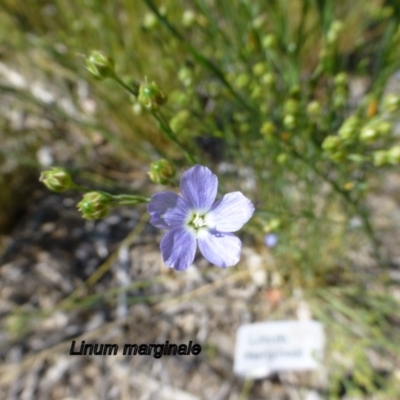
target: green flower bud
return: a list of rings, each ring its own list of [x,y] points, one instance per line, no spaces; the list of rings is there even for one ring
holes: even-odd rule
[[[235,79],[235,85],[239,88],[243,88],[250,84],[250,77],[248,74],[242,73]]]
[[[39,180],[49,189],[56,192],[64,192],[74,187],[74,184],[70,175],[67,171],[61,168],[55,167],[48,171],[43,171],[40,176]]]
[[[153,183],[160,184],[167,184],[175,175],[175,169],[171,163],[168,160],[162,159],[157,161],[150,164],[150,170],[148,173],[150,179]]]
[[[140,85],[139,90],[138,100],[141,105],[148,109],[155,110],[166,102],[167,98],[165,94],[163,93],[155,82],[149,83],[144,83],[146,84]]]
[[[187,28],[192,27],[194,24],[196,20],[196,13],[191,10],[186,10],[183,12],[182,19],[182,25]]]
[[[400,146],[397,145],[388,150],[387,155],[389,164],[396,165],[400,163]]]
[[[354,115],[346,119],[343,123],[338,132],[341,139],[346,140],[352,139],[356,137],[358,132],[359,131],[361,122],[358,116]]]
[[[178,78],[186,88],[192,85],[193,83],[193,71],[192,69],[187,67],[184,67],[180,69],[178,73]]]
[[[356,163],[362,163],[369,160],[368,159],[368,158],[362,155],[358,154],[349,154],[346,158]]]
[[[388,155],[387,151],[383,150],[379,150],[373,153],[373,164],[378,167],[388,164]]]
[[[277,158],[277,162],[282,165],[286,164],[286,163],[288,159],[288,155],[285,153],[280,153]]]
[[[141,104],[137,103],[134,103],[132,106],[132,110],[135,115],[141,115],[143,110]]]
[[[386,112],[390,113],[394,113],[398,111],[400,107],[400,97],[394,94],[389,94],[384,98],[383,103],[383,108]]]
[[[291,114],[286,114],[288,115],[285,115],[283,120],[283,124],[286,128],[290,130],[295,128],[296,124],[296,120],[295,116]]]
[[[349,127],[354,128],[354,129],[359,127],[361,123],[361,122],[360,118],[356,115],[351,115],[351,116],[347,118],[344,122],[344,126],[345,125]]]
[[[173,131],[177,133],[181,131],[185,126],[190,117],[190,113],[188,110],[184,109],[180,111],[170,120],[170,126]]]
[[[287,114],[295,114],[298,112],[299,108],[299,103],[298,101],[291,98],[290,98],[286,100],[284,104],[284,113]]]
[[[265,73],[261,78],[261,83],[265,84],[268,87],[270,87],[274,85],[276,81],[275,75],[272,73]]]
[[[153,13],[146,13],[144,17],[143,23],[142,25],[144,29],[150,30],[156,27],[158,23],[157,16]]]
[[[253,67],[253,72],[255,76],[261,76],[267,71],[267,67],[265,63],[261,62],[257,62]]]
[[[262,87],[258,86],[260,85],[255,85],[252,89],[250,97],[253,99],[258,99],[262,98],[264,93]]]
[[[330,135],[331,136],[327,136],[322,144],[322,149],[325,151],[330,153],[335,151],[339,149],[341,145],[341,141],[339,137]]]
[[[88,70],[94,78],[98,80],[102,80],[106,78],[113,77],[115,76],[115,64],[113,59],[104,53],[100,51],[92,51],[88,58],[86,56],[86,66]]]
[[[78,203],[77,208],[82,214],[82,218],[93,220],[103,218],[108,215],[110,207],[110,198],[106,195],[100,192],[88,192],[83,196],[82,200]]]
[[[345,160],[346,156],[346,154],[344,150],[339,150],[329,155],[329,156],[333,161],[337,162],[341,162]]]
[[[258,15],[257,17],[253,19],[252,23],[252,27],[256,29],[258,29],[262,28],[266,21],[266,16],[264,15]]]
[[[367,126],[363,128],[360,134],[359,138],[361,142],[369,143],[373,142],[377,140],[379,135],[378,134],[378,130],[371,126]]]
[[[334,78],[334,84],[337,86],[347,86],[348,82],[348,75],[344,72],[337,74]]]
[[[356,130],[349,126],[348,126],[345,125],[340,128],[339,133],[340,138],[344,140],[350,140],[355,138],[357,134],[357,130]]]
[[[332,44],[336,42],[338,38],[340,32],[343,28],[343,24],[341,21],[337,20],[335,20],[331,25],[327,34],[327,40],[328,44]]]
[[[191,101],[191,99],[189,95],[185,92],[176,90],[172,92],[171,93],[169,97],[170,99],[170,103],[175,103],[179,105],[184,107],[188,105]]]
[[[272,49],[276,47],[277,45],[277,40],[276,36],[272,34],[268,34],[262,38],[262,47],[265,49]]]
[[[334,108],[340,108],[345,106],[347,102],[348,96],[348,89],[342,86],[338,86],[334,92],[333,97],[333,104]]]
[[[278,231],[281,227],[282,225],[282,221],[278,218],[274,218],[268,222],[263,228],[263,229],[265,233],[274,232]]]
[[[386,136],[390,134],[392,130],[392,125],[390,122],[386,121],[380,121],[376,124],[376,128],[378,132],[381,136]]]
[[[307,104],[307,113],[309,117],[317,117],[321,115],[322,108],[321,104],[317,101],[314,100]]]
[[[275,130],[275,125],[270,121],[268,121],[264,123],[261,128],[260,131],[261,134],[266,137],[271,136],[274,134]]]

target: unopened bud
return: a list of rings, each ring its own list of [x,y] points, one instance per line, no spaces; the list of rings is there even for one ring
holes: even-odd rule
[[[331,135],[326,137],[322,144],[322,149],[327,152],[331,152],[335,151],[340,147],[341,143],[340,137]]]
[[[190,113],[188,110],[184,109],[178,112],[170,121],[170,126],[172,130],[176,133],[179,133],[185,126],[190,117]]]
[[[252,27],[256,29],[258,29],[262,28],[266,21],[266,15],[264,14],[260,14],[262,15],[259,15],[255,18],[253,19],[252,23]]]
[[[322,108],[321,104],[317,101],[314,100],[307,104],[307,113],[309,117],[318,117],[321,113]]]
[[[338,36],[340,32],[343,28],[343,24],[341,21],[337,20],[335,20],[331,25],[327,34],[327,42],[330,44],[332,44],[336,42],[338,38]]]
[[[282,224],[281,220],[278,218],[274,218],[268,222],[264,227],[263,229],[265,233],[269,233],[270,232],[279,230]]]
[[[286,164],[286,163],[288,160],[288,155],[285,153],[280,153],[277,158],[277,163],[282,165]]]
[[[269,137],[273,135],[275,131],[275,125],[270,121],[266,121],[262,126],[260,130],[260,133],[265,137]]]
[[[180,69],[178,73],[178,78],[183,85],[187,87],[191,86],[193,83],[193,71],[192,69],[187,67],[184,67]]]
[[[378,167],[388,164],[388,155],[387,151],[383,150],[379,150],[373,153],[373,164]]]
[[[115,64],[113,59],[104,53],[96,50],[91,52],[91,53],[86,59],[86,66],[88,70],[95,79],[102,80],[106,78],[113,77],[115,76]]]
[[[196,15],[194,11],[190,10],[186,10],[183,12],[182,19],[182,25],[187,28],[192,27],[194,24],[196,20]]]
[[[235,85],[239,88],[243,88],[247,86],[250,82],[250,76],[247,74],[243,73],[239,75],[238,76],[235,81]]]
[[[267,71],[267,67],[265,63],[261,62],[257,62],[253,67],[253,72],[255,76],[261,76]]]
[[[380,135],[385,136],[389,135],[391,133],[392,129],[392,125],[390,122],[386,121],[381,121],[376,124],[376,128]]]
[[[40,176],[39,180],[49,189],[56,192],[64,192],[74,187],[74,184],[70,175],[65,169],[55,167],[48,171],[43,171]]]
[[[341,162],[345,160],[346,156],[346,154],[344,150],[339,150],[329,155],[329,156],[333,161],[337,162]]]
[[[275,84],[276,80],[275,75],[272,73],[265,73],[261,78],[261,82],[267,86],[268,87],[269,87]]]
[[[285,127],[286,128],[290,130],[295,128],[296,124],[296,119],[294,115],[290,114],[286,115],[285,115],[283,120],[283,124]]]
[[[290,98],[286,100],[284,104],[284,113],[287,114],[292,114],[292,115],[297,113],[299,109],[299,103],[297,100]]]
[[[277,44],[277,40],[276,36],[272,34],[268,34],[262,38],[262,47],[265,49],[270,49],[275,48]]]
[[[176,90],[172,92],[171,92],[169,96],[170,102],[174,104],[175,103],[183,107],[188,106],[191,101],[191,99],[186,92]]]
[[[387,154],[388,158],[388,162],[393,165],[396,165],[400,163],[400,146],[395,146],[390,149],[389,149]]]
[[[368,127],[364,127],[361,132],[359,137],[360,141],[367,143],[373,142],[378,139],[378,131],[374,127],[366,126]]]
[[[384,98],[383,103],[383,108],[386,112],[390,113],[394,113],[398,111],[400,107],[400,97],[394,94],[389,94]]]
[[[150,171],[148,173],[150,179],[153,183],[162,184],[167,184],[175,175],[175,169],[169,161],[165,159],[162,159],[155,162],[151,163],[150,167]]]
[[[77,208],[82,214],[82,218],[93,220],[103,218],[108,215],[110,207],[110,198],[106,195],[100,192],[88,192],[83,196],[82,200],[78,203]]]
[[[349,154],[346,158],[356,163],[360,164],[368,160],[368,158],[362,155],[358,154]]]
[[[338,132],[341,139],[348,140],[356,137],[359,130],[359,129],[361,122],[358,116],[354,115],[352,115],[344,121]]]
[[[147,83],[140,85],[139,90],[138,100],[141,105],[148,109],[155,110],[166,102],[167,98],[165,94],[161,90],[155,82]]]
[[[333,97],[333,104],[334,108],[341,108],[345,106],[347,102],[348,96],[348,92],[347,88],[343,86],[338,86],[334,92]]]
[[[144,29],[150,30],[156,27],[158,23],[158,22],[157,18],[155,14],[148,12],[150,13],[146,13],[143,20],[143,24],[142,25]]]
[[[334,84],[337,86],[346,86],[348,82],[348,77],[346,73],[343,72],[338,74],[334,77]]]

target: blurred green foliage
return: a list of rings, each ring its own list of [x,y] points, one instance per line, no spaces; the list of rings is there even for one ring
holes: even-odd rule
[[[392,313],[398,305],[384,289],[388,283],[384,258],[365,203],[366,195],[385,169],[400,164],[399,142],[392,132],[400,104],[397,90],[387,92],[388,79],[400,69],[400,16],[397,3],[388,1],[280,0],[269,1],[221,0],[166,1],[155,4],[150,0],[137,1],[63,0],[26,2],[3,0],[0,5],[0,89],[4,100],[0,112],[1,133],[0,168],[4,174],[0,184],[0,207],[8,208],[13,198],[13,183],[33,167],[39,169],[37,152],[48,146],[53,150],[53,164],[68,166],[78,171],[110,163],[128,168],[162,158],[181,169],[188,166],[184,159],[226,167],[221,179],[225,190],[237,189],[237,178],[244,182],[243,188],[257,205],[257,213],[248,229],[256,245],[260,245],[264,232],[278,232],[280,244],[276,251],[283,288],[288,291],[298,287],[305,288],[316,316],[330,327],[332,354],[337,350],[352,356],[354,380],[347,384],[374,393],[376,376],[366,357],[366,348],[375,348],[383,355],[398,352],[399,339],[390,334]],[[96,81],[85,68],[85,58],[94,50],[102,51],[115,61],[116,80]],[[379,267],[372,273],[377,292],[367,290],[365,271],[354,271],[347,256],[349,247],[355,252],[371,251]],[[347,367],[338,364],[332,379],[332,397]],[[393,386],[385,381],[379,385],[390,394]],[[361,221],[361,229],[353,223],[355,217]],[[130,88],[139,88],[139,98]],[[357,327],[352,330],[343,321]]]

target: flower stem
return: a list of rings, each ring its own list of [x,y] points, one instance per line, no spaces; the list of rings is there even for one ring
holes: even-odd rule
[[[213,72],[228,90],[236,99],[243,107],[252,112],[254,112],[253,108],[238,94],[226,79],[222,71],[211,61],[198,52],[176,29],[163,15],[161,15],[157,8],[151,0],[143,0],[146,4],[154,13],[162,24],[179,40],[180,40],[187,50],[193,57],[197,62],[205,67],[209,70]]]
[[[182,151],[189,162],[194,165],[196,162],[195,158],[185,147],[178,139],[175,133],[171,128],[168,122],[163,115],[160,110],[149,110],[158,123],[160,128],[167,138],[177,145]],[[120,85],[129,93],[136,97],[138,96],[139,90],[139,85],[135,83],[135,87],[131,87],[124,82],[117,76],[112,78]]]

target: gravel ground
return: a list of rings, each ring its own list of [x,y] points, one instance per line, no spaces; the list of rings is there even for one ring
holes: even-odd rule
[[[310,314],[307,304],[293,294],[289,296],[273,285],[275,270],[273,252],[253,246],[249,238],[244,237],[242,260],[237,267],[226,270],[211,268],[202,257],[197,257],[193,266],[185,273],[176,273],[163,266],[159,250],[160,232],[149,225],[145,208],[113,210],[106,219],[94,222],[82,220],[75,207],[78,198],[50,193],[39,187],[30,194],[28,207],[4,242],[4,251],[0,258],[0,399],[81,400],[99,399],[182,400],[202,399],[225,400],[248,399],[293,400],[315,400],[327,398],[329,368],[325,365],[315,372],[281,373],[252,382],[245,381],[232,373],[236,329],[246,322],[303,318]],[[400,176],[393,172],[375,187],[369,201],[382,244],[382,249],[391,259],[388,273],[393,282],[391,288],[394,296],[400,298]],[[198,356],[167,356],[157,359],[150,356],[106,355],[70,355],[73,339],[78,347],[82,341],[93,344],[117,344],[121,350],[126,343],[199,343],[203,348]],[[370,264],[370,258],[365,254],[353,254],[354,263]],[[391,372],[400,376],[399,364],[390,364]],[[366,396],[357,398],[373,400],[384,397]],[[351,400],[342,389],[343,399]]]
[[[275,374],[266,379],[256,380],[247,390],[243,380],[232,373],[235,332],[242,323],[274,319],[297,319],[303,311],[297,298],[283,298],[281,292],[269,285],[274,267],[274,259],[267,249],[253,249],[244,237],[243,257],[239,267],[226,270],[212,269],[202,257],[196,258],[194,267],[181,274],[167,269],[162,263],[158,247],[160,232],[149,225],[145,209],[118,208],[102,221],[83,221],[75,208],[76,198],[37,190],[26,214],[18,223],[1,258],[0,281],[0,313],[1,317],[0,350],[0,399],[183,399],[242,399],[245,393],[252,399],[322,399],[327,382],[327,371],[325,367],[313,372]],[[150,356],[106,355],[70,355],[72,339],[76,341],[76,349],[82,341],[94,344],[118,344],[121,350],[126,343],[199,343],[203,348],[198,356],[167,356],[157,359]],[[398,176],[394,175],[385,182],[379,195],[371,196],[370,205],[378,205],[377,222],[391,219],[394,224],[378,224],[382,231],[386,231],[385,242],[393,254],[392,275],[398,278],[400,253],[393,226],[400,227],[397,202],[400,185]]]

